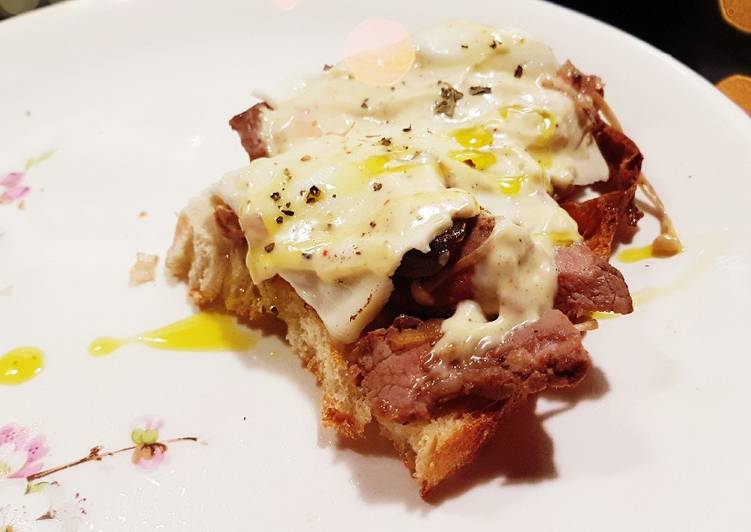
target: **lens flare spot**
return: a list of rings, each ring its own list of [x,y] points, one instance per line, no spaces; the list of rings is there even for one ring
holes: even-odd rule
[[[747,114],[751,115],[751,77],[738,74],[727,77],[716,84],[717,88],[738,105],[745,110]]]
[[[345,62],[350,74],[359,81],[372,86],[388,86],[397,83],[409,71],[415,60],[415,50],[408,30],[400,22],[384,19],[366,19],[356,26],[348,35],[345,42]]]
[[[722,15],[726,22],[741,31],[751,33],[751,0],[720,0],[719,2]]]
[[[301,0],[271,0],[273,5],[279,9],[283,11],[291,11],[299,5]]]

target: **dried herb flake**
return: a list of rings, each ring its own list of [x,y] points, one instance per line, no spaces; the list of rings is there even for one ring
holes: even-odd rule
[[[464,97],[463,93],[457,90],[452,86],[446,83],[441,88],[441,93],[440,100],[435,103],[434,110],[435,114],[443,114],[449,118],[453,118],[457,101]]]
[[[472,95],[478,95],[491,93],[491,89],[490,87],[482,86],[471,86],[468,92]]]

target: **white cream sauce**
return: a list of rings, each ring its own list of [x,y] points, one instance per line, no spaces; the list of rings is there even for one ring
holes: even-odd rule
[[[414,63],[401,80],[388,87],[374,85],[350,70],[351,62],[342,62],[305,83],[263,116],[263,134],[272,155],[225,177],[214,190],[238,213],[249,243],[248,266],[255,283],[278,274],[290,282],[301,297],[317,311],[333,337],[344,342],[354,341],[387,300],[393,288],[390,278],[408,249],[428,250],[430,241],[451,225],[452,219],[472,217],[483,208],[496,216],[496,227],[474,278],[478,301],[461,303],[455,316],[443,323],[444,337],[436,348],[444,356],[462,355],[500,340],[508,330],[552,307],[556,286],[554,245],[581,239],[575,223],[549,195],[555,188],[607,179],[607,166],[589,133],[581,129],[574,104],[567,94],[544,86],[543,80],[560,66],[547,46],[518,32],[456,22],[414,35]],[[442,102],[442,95],[462,93],[453,106]]]
[[[500,343],[505,335],[514,327],[526,321],[536,319],[546,310],[552,308],[557,287],[557,275],[554,264],[552,247],[547,241],[537,242],[528,231],[504,218],[498,217],[493,232],[482,249],[484,253],[482,261],[476,266],[473,281],[475,292],[475,300],[461,302],[453,316],[442,323],[443,335],[433,350],[445,359],[462,358]],[[489,322],[486,316],[498,316]]]

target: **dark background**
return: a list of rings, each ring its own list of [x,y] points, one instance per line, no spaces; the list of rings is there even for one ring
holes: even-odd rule
[[[741,32],[730,25],[723,19],[718,0],[619,0],[584,1],[580,0],[558,0],[554,2],[604,21],[644,40],[675,57],[715,83],[732,74],[751,74],[751,34]],[[4,0],[30,6],[37,4],[41,7],[60,0]],[[11,16],[0,7],[0,19]]]
[[[608,0],[594,1],[560,0],[555,2],[604,21],[644,40],[673,56],[715,83],[732,74],[751,75],[751,34],[740,32],[724,20],[717,0],[690,0],[618,1]]]

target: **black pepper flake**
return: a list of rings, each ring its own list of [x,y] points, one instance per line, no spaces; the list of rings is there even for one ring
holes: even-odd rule
[[[374,182],[372,185],[372,187],[374,191],[378,191],[382,189],[382,183],[378,182]]]
[[[463,161],[464,163],[472,168],[475,168],[476,166],[472,159],[467,159]]]
[[[450,118],[453,118],[457,101],[463,98],[464,95],[449,84],[444,84],[441,88],[441,93],[440,100],[435,102],[434,109],[435,114],[443,114]]]
[[[402,129],[403,132],[409,132],[413,129],[412,128],[410,124],[408,127]]]
[[[363,109],[368,109],[368,102],[369,98],[365,98],[362,102],[360,106]]]
[[[519,66],[518,64],[514,72],[514,77],[518,79],[519,77],[520,79],[523,74],[524,70],[522,65],[520,64]]]
[[[273,242],[272,242],[264,246],[264,250],[268,253],[272,252],[275,247],[275,243]]]
[[[317,186],[313,185],[314,186],[311,186],[308,192],[306,199],[306,203],[314,203],[319,197],[321,192],[319,188]]]
[[[288,180],[291,180],[292,178],[291,172],[290,172],[289,168],[284,168],[283,171],[283,173]]]
[[[495,49],[500,45],[503,43],[495,39],[489,45],[491,49]]]
[[[332,198],[336,198],[338,196],[336,194],[332,194]]]
[[[396,87],[395,86],[391,86],[390,88],[390,92],[391,90],[392,92],[396,90]]]
[[[285,207],[289,208],[291,204],[292,203],[288,201],[288,202],[285,203]]]
[[[303,258],[309,260],[312,258],[313,254],[312,252],[302,252],[301,254]]]
[[[274,201],[279,201],[281,197],[281,194],[278,192],[273,192],[270,196],[270,198]]]
[[[276,223],[278,224],[282,224],[283,222],[283,217],[281,216],[277,216],[275,219]]]
[[[324,64],[323,69],[323,71],[327,71],[333,68],[333,66],[329,64]]]
[[[469,47],[467,44],[461,44],[461,48],[466,49]]]
[[[376,222],[372,221],[370,221],[369,224],[371,228],[375,228],[376,226]]]
[[[472,95],[478,95],[491,93],[491,89],[490,87],[482,86],[471,86],[469,89],[469,93]]]
[[[282,209],[281,212],[286,215],[289,216],[294,216],[294,214],[295,214],[293,210],[286,209]]]
[[[383,137],[379,140],[379,144],[385,146],[390,146],[392,142],[390,137]]]

